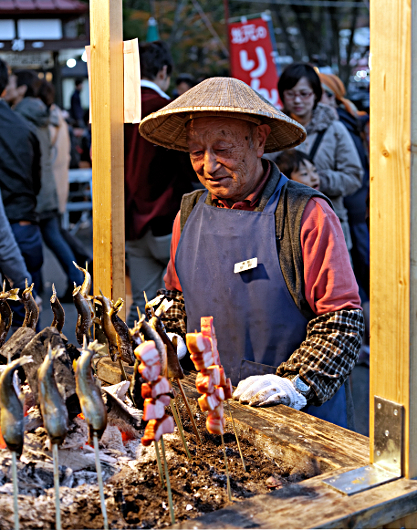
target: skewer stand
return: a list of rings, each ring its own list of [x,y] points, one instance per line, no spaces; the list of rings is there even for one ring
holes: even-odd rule
[[[15,451],[11,451],[12,459],[12,470],[13,490],[13,494],[14,516],[14,530],[19,530],[19,523],[18,500],[18,489],[17,466],[17,459]]]
[[[58,444],[52,444],[53,461],[54,471],[54,485],[55,497],[56,519],[56,530],[62,530],[61,521],[60,502],[59,479],[59,471],[58,448]]]

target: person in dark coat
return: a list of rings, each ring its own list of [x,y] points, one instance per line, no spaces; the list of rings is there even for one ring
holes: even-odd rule
[[[40,147],[36,136],[24,120],[10,108],[4,97],[8,88],[8,97],[16,88],[11,81],[13,86],[8,87],[9,76],[6,63],[0,59],[0,93],[2,97],[0,101],[0,186],[5,212],[17,243],[25,261],[26,266],[35,284],[35,297],[41,286],[41,277],[40,272],[43,261],[42,241],[41,234],[38,224],[38,216],[36,212],[37,198],[40,188]],[[23,323],[24,311],[19,311],[23,308],[19,303],[15,308],[14,324]]]
[[[137,305],[143,313],[145,304],[143,294],[145,290],[149,299],[153,298],[159,288],[163,287],[164,272],[169,261],[172,229],[173,222],[180,205],[182,195],[192,190],[191,180],[194,175],[187,155],[155,145],[140,136],[137,124],[125,124],[125,187],[126,251],[132,288],[133,303],[127,322],[132,326],[137,318]],[[172,61],[167,45],[162,42],[143,43],[140,48],[142,118],[166,106],[171,100],[165,91],[169,88],[172,65]]]
[[[81,102],[80,94],[82,90],[83,84],[83,79],[75,79],[75,88],[71,98],[70,115],[74,122],[76,127],[85,128],[84,117],[84,111],[82,107]]]

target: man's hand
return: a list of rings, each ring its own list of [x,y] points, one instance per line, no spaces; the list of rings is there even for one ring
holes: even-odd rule
[[[187,352],[187,348],[184,339],[179,335],[175,333],[167,332],[167,335],[173,344],[176,349],[178,359],[180,360],[183,359]]]
[[[243,403],[247,403],[251,406],[260,406],[276,404],[283,404],[296,409],[300,410],[306,406],[307,402],[306,398],[300,393],[295,388],[290,380],[271,374],[259,376],[252,376],[241,381],[233,394],[233,398]]]

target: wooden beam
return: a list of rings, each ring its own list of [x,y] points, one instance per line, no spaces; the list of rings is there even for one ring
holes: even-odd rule
[[[417,118],[415,102],[417,68],[414,43],[417,28],[415,12],[417,3],[407,0],[378,0],[370,2],[371,49],[370,170],[371,286],[370,306],[371,310],[370,337],[371,360],[370,369],[370,413],[371,463],[373,442],[374,395],[402,404],[405,408],[404,474],[408,479],[417,476],[417,239],[417,206],[415,154]]]
[[[125,298],[125,250],[124,227],[124,166],[123,143],[123,49],[122,22],[122,0],[90,0],[91,56],[91,90],[93,189],[93,247],[94,269],[94,291],[97,295],[100,287],[105,295],[114,299],[121,297]]]

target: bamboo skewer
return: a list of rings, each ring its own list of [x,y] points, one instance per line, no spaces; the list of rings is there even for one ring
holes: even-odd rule
[[[228,409],[231,417],[232,421],[233,428],[237,443],[239,452],[241,459],[243,468],[246,473],[246,468],[244,460],[243,455],[241,448],[240,443],[235,424],[232,412],[230,407],[229,400],[227,400]]]
[[[176,381],[179,387],[182,396],[189,415],[191,420],[192,425],[194,432],[196,435],[200,444],[204,443],[203,442],[199,432],[193,415],[187,398],[179,378],[177,378]]]
[[[230,478],[228,466],[228,462],[225,445],[224,442],[224,438],[222,434],[221,436],[222,444],[223,448],[225,463],[226,472],[227,482],[227,490],[228,496],[230,503],[232,500],[231,491]]]
[[[167,486],[168,498],[171,521],[171,524],[175,524],[175,518],[173,504],[172,494],[169,476],[168,469],[163,438],[163,436],[162,435],[160,440],[163,458],[165,471],[165,475]]]
[[[188,446],[185,437],[181,420],[178,414],[177,413],[175,406],[171,400],[171,408],[174,418],[176,424],[181,437],[182,442],[188,459],[191,460],[191,455],[189,452]]]
[[[12,451],[12,468],[13,490],[14,513],[14,530],[19,530],[19,523],[18,502],[18,490],[17,469],[17,465],[16,452]]]
[[[109,526],[108,525],[108,521],[105,501],[103,484],[101,468],[101,464],[99,456],[99,449],[97,433],[94,431],[93,438],[96,464],[97,478],[99,490],[101,507],[104,523],[104,530],[108,530]]]
[[[53,459],[54,471],[54,483],[55,497],[56,519],[56,530],[62,530],[61,522],[60,503],[59,480],[58,452],[58,444],[52,444]]]
[[[154,444],[157,462],[158,466],[158,469],[161,481],[163,487],[165,487],[165,484],[163,476],[163,471],[162,467],[160,454],[158,445],[156,441],[154,441]]]

